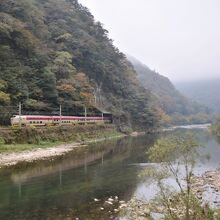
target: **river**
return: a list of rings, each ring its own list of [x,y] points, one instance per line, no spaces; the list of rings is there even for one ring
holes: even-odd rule
[[[64,156],[48,161],[42,161],[31,163],[22,163],[10,168],[0,170],[0,219],[5,220],[43,220],[65,220],[69,219],[90,220],[100,220],[117,219],[117,212],[113,212],[113,208],[105,207],[104,202],[108,198],[117,196],[121,200],[127,201],[134,196],[147,199],[151,197],[154,191],[154,187],[140,179],[138,175],[143,168],[147,166],[148,161],[146,152],[149,147],[153,145],[155,141],[160,135],[147,135],[136,137],[126,137],[121,139],[105,141],[105,142],[93,144],[76,149]],[[205,171],[214,169],[219,166],[220,145],[215,140],[213,136],[203,129],[197,129],[194,127],[189,131],[195,133],[203,147],[201,148],[203,153],[209,154],[209,160],[203,160],[198,157],[198,163],[196,167],[196,173],[200,174]],[[112,206],[116,209],[120,203],[116,203]],[[168,131],[161,134],[164,135],[173,131]],[[94,201],[95,198],[101,201]],[[182,132],[189,129],[185,128]],[[101,210],[103,206],[104,210]]]

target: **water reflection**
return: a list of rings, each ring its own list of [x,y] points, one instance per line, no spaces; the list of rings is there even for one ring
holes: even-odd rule
[[[155,187],[145,182],[142,182],[137,176],[147,162],[147,156],[145,152],[153,144],[157,137],[152,135],[139,137],[130,137],[93,144],[82,148],[74,149],[71,153],[51,161],[42,161],[30,164],[28,163],[19,164],[18,166],[0,171],[0,219],[8,220],[43,219],[53,220],[66,219],[76,219],[77,217],[81,220],[107,220],[116,217],[118,213],[113,213],[108,206],[102,212],[100,208],[106,198],[117,195],[121,199],[128,200],[134,195],[140,195],[149,198]],[[202,152],[210,154],[210,159],[208,162],[200,161],[196,169],[200,173],[208,169],[215,169],[219,164],[220,146],[210,134],[201,130],[192,130],[203,145]],[[94,197],[102,200],[99,202],[93,202]],[[116,203],[113,208],[118,208]]]
[[[108,197],[117,195],[122,199],[129,199],[135,191],[138,180],[137,174],[139,169],[137,166],[128,166],[129,164],[146,162],[146,146],[151,146],[155,139],[153,136],[147,136],[135,138],[125,138],[118,140],[94,144],[92,146],[80,148],[61,158],[51,161],[47,161],[30,164],[20,164],[19,166],[1,171],[0,190],[1,195],[0,200],[0,219],[74,219],[78,217],[81,219],[94,219],[98,220],[105,219],[109,219],[117,214],[109,214],[109,212],[100,212],[100,204],[93,203],[93,198],[99,198],[103,200]]]
[[[208,130],[194,129],[195,130],[190,130],[190,133],[192,133],[198,141],[200,145],[197,150],[199,154],[197,159],[196,157],[196,164],[194,170],[193,168],[193,173],[196,175],[200,175],[204,174],[204,172],[211,170],[215,170],[215,169],[220,167],[220,162],[219,158],[220,152],[220,145],[215,139],[215,138]],[[154,198],[158,191],[158,189],[156,185],[149,182],[147,178],[143,181],[138,182],[136,190],[134,194],[138,199],[149,200]],[[164,133],[160,136],[165,136],[171,133],[171,134],[176,135],[184,133],[189,133],[189,129],[179,129],[171,132],[169,132]],[[170,178],[165,181],[167,181],[169,186],[175,188],[176,182],[172,179]],[[145,166],[147,170],[147,168],[150,164],[148,163],[147,162]]]

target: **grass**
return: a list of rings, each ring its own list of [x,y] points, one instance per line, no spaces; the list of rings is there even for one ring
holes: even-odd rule
[[[93,140],[103,138],[108,138],[123,135],[115,130],[103,130],[95,133],[83,133],[83,132],[74,136],[69,140],[65,141],[54,140],[48,141],[39,141],[39,143],[27,144],[5,144],[0,142],[0,153],[11,153],[16,152],[29,151],[34,150],[39,148],[44,149],[52,147],[55,147],[62,144],[67,144],[74,143],[78,142],[85,141]]]

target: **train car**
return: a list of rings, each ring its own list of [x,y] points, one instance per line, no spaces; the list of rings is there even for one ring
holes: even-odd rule
[[[20,116],[16,115],[11,118],[11,125],[14,126],[19,126],[17,125],[21,124],[21,126],[31,126],[29,125],[38,126],[44,126],[48,125],[53,124],[53,120],[52,116],[44,116],[40,115],[36,116],[37,115],[24,115]]]
[[[33,115],[26,115],[18,116],[20,115],[16,115],[11,118],[11,125],[14,126],[20,126],[18,125],[25,126],[41,126],[58,125],[62,124],[63,125],[74,125],[78,124],[102,123],[111,123],[111,118],[109,117],[97,117],[99,116],[94,117],[90,117],[70,116],[53,116]]]

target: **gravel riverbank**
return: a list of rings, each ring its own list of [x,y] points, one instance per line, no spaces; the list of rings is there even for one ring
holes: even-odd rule
[[[201,202],[209,204],[209,206],[215,209],[219,209],[220,207],[220,168],[217,169],[213,171],[208,171],[203,174],[204,175],[198,176],[194,176],[193,180],[192,189],[194,193]]]
[[[79,142],[81,143],[62,144],[58,146],[47,148],[41,149],[43,148],[37,148],[33,150],[20,152],[8,153],[4,153],[0,154],[0,168],[2,167],[15,165],[19,163],[20,162],[32,162],[38,160],[46,160],[50,158],[64,155],[71,151],[75,148],[82,147],[90,143],[100,142],[102,141],[111,139],[124,137],[125,135],[121,134],[123,135],[120,135],[108,137],[96,139],[92,139],[87,141]]]

